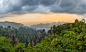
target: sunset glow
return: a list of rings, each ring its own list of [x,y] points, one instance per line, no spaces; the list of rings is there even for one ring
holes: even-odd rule
[[[1,18],[1,21],[8,21],[13,22],[22,23],[26,25],[28,25],[26,23],[32,22],[36,23],[34,22],[46,22],[47,21],[56,22],[60,21],[60,22],[64,21],[65,22],[72,22],[76,19],[79,19],[77,15],[73,14],[69,14],[63,13],[64,14],[59,13],[47,14],[31,13],[32,14],[28,13],[28,14],[18,15],[16,15],[12,17],[7,17]]]

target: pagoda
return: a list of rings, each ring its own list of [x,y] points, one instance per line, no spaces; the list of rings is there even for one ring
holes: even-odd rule
[[[78,19],[77,20],[76,18],[75,23],[78,23]]]

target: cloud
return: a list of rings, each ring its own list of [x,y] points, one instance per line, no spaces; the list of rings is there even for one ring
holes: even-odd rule
[[[0,14],[9,14],[7,13],[19,14],[32,13],[45,13],[49,12],[58,13],[64,13],[77,14],[86,14],[86,0],[0,0]]]

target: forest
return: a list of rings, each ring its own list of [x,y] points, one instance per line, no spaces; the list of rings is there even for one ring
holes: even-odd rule
[[[83,20],[77,22],[71,23],[66,23],[62,25],[57,25],[59,26],[52,25],[54,26],[50,28],[52,29],[48,31],[48,36],[45,32],[45,30],[41,30],[43,31],[39,30],[41,31],[39,35],[38,33],[38,37],[36,34],[32,35],[31,34],[29,38],[29,33],[26,34],[22,33],[22,34],[17,31],[6,28],[0,27],[0,52],[86,52],[86,24],[84,19],[81,19]],[[32,32],[35,30],[30,31]],[[32,40],[30,40],[27,39],[31,39]],[[36,33],[38,32],[37,30]],[[28,41],[27,41],[25,40],[29,40]],[[17,38],[17,42],[16,40]],[[23,38],[25,39],[22,39]]]

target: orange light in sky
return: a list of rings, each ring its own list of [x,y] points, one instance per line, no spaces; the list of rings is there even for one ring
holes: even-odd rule
[[[46,14],[32,13],[28,13],[26,14],[20,15],[16,15],[12,17],[13,16],[9,17],[1,18],[0,21],[8,21],[20,23],[24,23],[23,24],[27,22],[42,22],[49,21],[56,22],[61,21],[68,22],[72,22],[76,19],[80,19],[78,17],[78,15],[72,14],[60,13]]]

